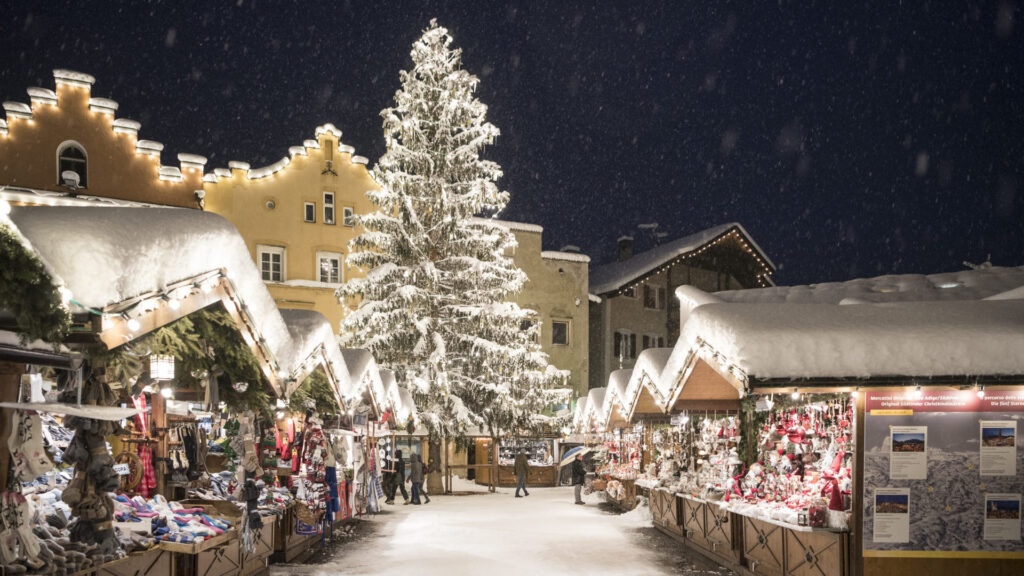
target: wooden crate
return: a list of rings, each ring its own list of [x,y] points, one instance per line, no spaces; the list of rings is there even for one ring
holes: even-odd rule
[[[174,576],[237,576],[240,572],[240,544],[237,532],[233,529],[223,535],[195,544],[161,543],[161,547],[167,547],[174,551]],[[192,546],[194,551],[185,551],[187,546]]]
[[[848,565],[848,534],[825,531],[801,531],[785,529],[784,560],[786,573],[795,576],[825,575],[832,576],[845,576]]]
[[[662,489],[656,489],[651,491],[649,501],[654,523],[658,526],[668,531],[673,534],[681,536],[683,532],[680,523],[680,499],[674,494]]]
[[[240,576],[256,576],[267,571],[269,557],[274,553],[275,541],[275,533],[277,526],[276,517],[263,517],[263,527],[254,531],[255,550],[250,555],[241,550],[241,569]]]
[[[745,516],[740,516],[740,520],[742,527],[742,546],[744,562],[747,568],[753,573],[771,576],[781,576],[785,572],[784,557],[785,528]]]
[[[115,561],[103,564],[98,570],[98,576],[172,576],[173,566],[173,553],[159,547],[155,547],[147,551],[134,553]]]

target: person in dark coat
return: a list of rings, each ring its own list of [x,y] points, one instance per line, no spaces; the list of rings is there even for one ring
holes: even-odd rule
[[[572,464],[571,471],[572,483],[574,487],[575,499],[575,504],[581,505],[585,503],[581,498],[581,492],[585,482],[586,472],[583,462],[583,458],[582,454],[577,454],[575,459]]]
[[[517,485],[515,497],[521,497],[519,493],[521,489],[525,495],[529,497],[529,493],[526,489],[526,481],[529,470],[529,464],[525,452],[521,450],[515,455],[514,466],[514,472],[517,477]]]
[[[405,475],[405,463],[400,449],[395,452],[393,467],[394,469],[391,482],[387,496],[386,504],[394,504],[394,498],[398,489],[400,489],[406,504],[409,504],[409,496],[404,485]]]
[[[425,477],[423,464],[418,453],[413,453],[410,457],[410,474],[408,479],[411,483],[412,487],[412,496],[411,503],[414,505],[421,505],[420,496],[422,492],[422,487]],[[406,504],[410,503],[407,500]]]

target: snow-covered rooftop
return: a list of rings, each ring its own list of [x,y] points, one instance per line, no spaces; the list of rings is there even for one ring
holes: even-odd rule
[[[717,292],[713,295],[722,301],[740,303],[840,303],[846,300],[875,302],[950,300],[978,300],[988,298],[1024,285],[1024,267],[999,267],[987,266],[954,272],[925,275],[917,274],[887,275],[870,278],[862,278],[846,281],[793,286],[782,286],[754,289]]]
[[[558,260],[582,263],[590,263],[590,257],[580,253],[559,251],[542,251],[541,256],[543,259]]]
[[[513,231],[530,232],[539,234],[543,232],[543,226],[520,222],[510,221],[493,218],[486,218],[476,217],[471,219],[474,221],[483,221],[485,222],[499,225]]]
[[[834,304],[723,303],[699,306],[689,314],[674,353],[687,356],[701,340],[749,377],[769,379],[965,376],[980,375],[1024,375],[1024,300],[997,300],[993,301],[945,301],[842,305]]]
[[[744,242],[749,243],[755,254],[774,270],[774,265],[741,225],[734,222],[713,227],[659,246],[647,251],[634,255],[623,261],[619,261],[591,268],[590,287],[595,294],[602,295],[618,289],[646,275],[680,256],[700,251],[719,238],[734,230],[740,234]]]
[[[320,313],[305,311],[282,311],[277,308],[250,256],[244,241],[230,222],[213,213],[166,207],[137,208],[127,207],[37,207],[13,206],[8,216],[0,216],[0,225],[10,226],[27,249],[37,255],[56,285],[66,288],[78,306],[99,310],[155,293],[165,292],[168,286],[218,270],[227,278],[241,310],[253,325],[254,335],[277,364],[281,379],[307,372],[311,358],[319,349],[334,374],[334,381],[342,394],[355,394],[363,380],[363,372],[370,368],[376,375],[376,367],[371,355],[365,350],[340,351],[330,325]],[[374,392],[383,395],[377,374]],[[348,357],[358,360],[357,365],[348,365]]]

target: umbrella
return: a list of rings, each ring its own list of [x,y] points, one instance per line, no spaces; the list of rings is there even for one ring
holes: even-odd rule
[[[590,448],[581,446],[577,446],[570,449],[565,453],[560,463],[560,468],[568,465],[574,460],[577,455],[582,455],[590,452],[592,450]]]

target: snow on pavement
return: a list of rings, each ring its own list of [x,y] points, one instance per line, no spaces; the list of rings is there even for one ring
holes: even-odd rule
[[[461,575],[474,576],[584,574],[602,573],[645,576],[687,573],[723,574],[729,572],[701,559],[691,559],[682,566],[683,547],[679,544],[664,546],[667,537],[651,533],[649,514],[644,510],[622,515],[611,514],[597,505],[600,500],[596,494],[589,497],[587,506],[574,505],[571,488],[531,489],[529,497],[517,499],[506,489],[494,494],[435,497],[430,505],[386,506],[384,513],[366,520],[371,536],[336,547],[325,563],[299,566],[271,566],[272,576],[373,574],[402,576]],[[657,549],[653,541],[661,542],[663,549]]]

